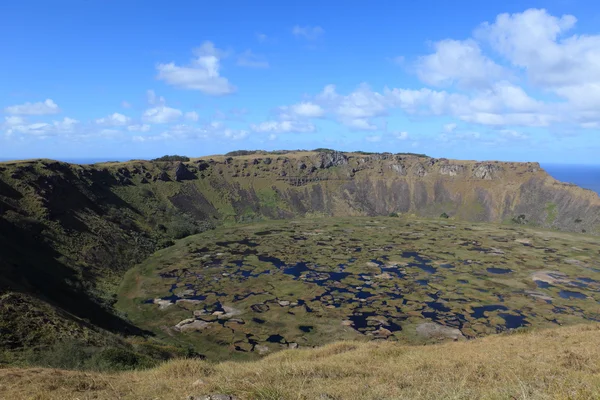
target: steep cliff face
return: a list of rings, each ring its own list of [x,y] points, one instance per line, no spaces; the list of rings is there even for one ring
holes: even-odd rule
[[[232,219],[239,221],[262,217],[275,218],[310,215],[386,215],[393,212],[412,213],[437,218],[442,212],[462,220],[500,222],[514,219],[523,223],[564,230],[597,233],[600,222],[600,200],[595,193],[554,180],[536,163],[514,163],[459,161],[387,154],[369,155],[333,152],[316,153],[292,153],[280,155],[255,155],[232,157],[219,156],[203,158],[187,163],[188,180],[184,181],[176,178],[181,166],[165,165],[168,175],[182,184],[168,200],[183,212],[189,212],[200,218]]]
[[[0,291],[6,294],[14,292],[34,297],[62,310],[64,318],[86,318],[95,326],[113,331],[132,332],[136,330],[111,312],[113,289],[126,269],[175,239],[206,230],[221,223],[310,216],[387,215],[393,212],[438,217],[443,213],[462,220],[525,223],[562,230],[600,234],[600,198],[593,192],[556,181],[543,171],[537,163],[515,163],[458,161],[405,155],[345,153],[327,151],[204,157],[183,163],[138,161],[81,166],[46,160],[0,163]]]

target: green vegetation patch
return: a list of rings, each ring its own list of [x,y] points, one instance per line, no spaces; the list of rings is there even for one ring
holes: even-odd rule
[[[337,340],[384,340],[408,343],[429,343],[445,338],[471,338],[517,329],[554,326],[592,321],[600,318],[597,302],[600,298],[599,244],[591,236],[532,230],[522,227],[464,223],[442,218],[427,220],[400,215],[394,218],[341,218],[276,221],[222,228],[178,241],[175,245],[160,251],[128,273],[121,288],[117,307],[137,325],[154,332],[159,339],[189,347],[210,359],[248,359],[286,348],[317,346]],[[433,331],[427,323],[444,327]]]

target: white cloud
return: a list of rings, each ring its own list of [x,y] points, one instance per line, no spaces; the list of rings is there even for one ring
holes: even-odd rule
[[[269,64],[267,60],[263,57],[255,54],[249,50],[244,51],[246,52],[241,53],[238,57],[237,61],[237,65],[240,66],[254,68],[269,68]]]
[[[142,142],[179,139],[180,140],[204,140],[213,139],[220,140],[240,140],[248,136],[249,132],[245,130],[238,130],[226,128],[220,121],[214,121],[201,127],[184,124],[178,124],[169,127],[159,134],[153,135],[138,135],[131,138],[134,142]]]
[[[288,133],[292,132],[301,133],[307,133],[314,132],[316,129],[314,125],[309,123],[296,121],[267,121],[257,124],[251,124],[250,126],[252,130],[256,132],[269,133]]]
[[[31,103],[29,102],[19,105],[10,106],[5,108],[4,111],[9,114],[22,115],[45,115],[56,114],[60,112],[60,109],[56,103],[51,99],[47,99],[43,102]]]
[[[279,107],[280,118],[286,120],[292,120],[300,118],[317,118],[322,117],[325,113],[324,109],[317,104],[310,102],[302,102],[289,106],[285,106]]]
[[[223,136],[228,139],[233,140],[240,140],[245,138],[248,136],[249,132],[245,130],[237,130],[227,129],[223,132]]]
[[[566,99],[577,109],[598,109],[600,105],[600,35],[573,35],[565,37],[566,33],[575,27],[577,20],[573,15],[553,16],[543,9],[529,9],[522,13],[512,14],[500,14],[493,23],[483,23],[476,32],[477,37],[488,42],[500,54],[508,59],[512,65],[525,71],[531,83],[545,90],[549,90]]]
[[[161,124],[173,122],[179,119],[183,114],[180,110],[161,105],[161,106],[156,107],[148,109],[144,112],[142,116],[142,120],[147,123],[157,124]]]
[[[197,112],[193,111],[189,112],[186,112],[184,116],[187,120],[195,122],[199,120],[199,116]]]
[[[392,133],[393,137],[398,140],[405,140],[409,138],[409,136],[408,132],[404,131],[400,131],[402,132],[396,132]]]
[[[3,125],[9,126],[25,125],[25,119],[19,116],[8,116],[10,117],[5,117],[5,124]]]
[[[308,40],[315,40],[325,33],[324,29],[319,26],[303,26],[295,25],[292,30],[292,34],[298,37],[302,37]]]
[[[465,87],[476,87],[487,86],[493,80],[505,77],[507,73],[495,62],[483,55],[478,44],[472,39],[462,41],[447,39],[434,44],[435,53],[426,56],[420,57],[417,63],[417,74],[422,81],[433,86],[448,86],[454,84]]]
[[[131,125],[127,127],[127,130],[131,132],[146,132],[150,131],[151,127],[149,124],[137,124],[135,125]]]
[[[220,58],[225,54],[220,50],[216,49],[212,43],[207,41],[203,43],[201,47],[195,50],[196,57],[189,66],[177,66],[173,62],[166,64],[159,64],[157,67],[158,73],[157,78],[173,86],[190,90],[197,90],[205,94],[212,95],[224,95],[232,93],[236,90],[234,86],[230,84],[228,80],[220,75]]]
[[[510,140],[522,140],[527,139],[530,137],[529,136],[523,133],[518,131],[505,129],[506,130],[502,130],[498,131],[499,135],[503,138]]]
[[[356,118],[354,119],[345,119],[343,122],[346,126],[353,130],[359,130],[368,131],[377,130],[378,128],[377,126],[371,123],[367,119],[363,118]]]
[[[61,121],[55,121],[48,123],[43,122],[39,123],[16,125],[11,125],[7,131],[9,135],[19,133],[42,138],[52,136],[75,133],[75,129],[80,122],[71,118],[66,117]]]
[[[445,132],[450,133],[454,131],[457,127],[457,124],[455,123],[447,123],[449,124],[445,124],[444,127],[443,126]]]
[[[126,109],[128,109],[132,107],[132,106],[129,102],[125,101],[122,101],[121,106]]]
[[[131,120],[131,118],[119,113],[113,113],[113,114],[103,118],[98,119],[97,118],[95,122],[100,125],[115,126],[123,126],[128,124]]]
[[[371,136],[367,136],[365,139],[366,141],[371,142],[380,142],[382,140],[382,136],[380,135],[373,135]]]
[[[337,93],[334,85],[327,85],[321,93],[316,96],[314,101],[343,124],[352,129],[359,130],[374,130],[378,127],[370,121],[371,118],[383,116],[387,114],[389,107],[387,99],[382,95],[376,92],[373,92],[369,86],[365,84],[361,84],[357,89],[348,95],[341,95]]]

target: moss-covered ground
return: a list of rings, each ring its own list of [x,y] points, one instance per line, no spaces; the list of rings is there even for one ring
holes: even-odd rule
[[[600,243],[592,236],[513,226],[465,223],[447,219],[424,219],[402,216],[372,218],[366,217],[292,220],[226,227],[180,240],[175,245],[158,252],[128,272],[121,286],[117,306],[136,326],[153,331],[161,339],[181,345],[189,345],[209,359],[246,359],[290,347],[312,347],[338,340],[384,340],[415,344],[438,340],[417,334],[416,327],[428,321],[456,329],[467,339],[508,330],[558,326],[600,320]]]

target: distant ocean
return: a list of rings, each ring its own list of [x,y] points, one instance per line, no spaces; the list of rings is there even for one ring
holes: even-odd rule
[[[114,158],[106,157],[104,158],[51,158],[57,160],[69,163],[78,164],[91,164],[103,162],[113,161],[117,161],[121,162],[128,161],[132,158]],[[13,159],[5,158],[0,158],[0,162],[5,161],[10,161]]]
[[[600,194],[600,165],[583,165],[551,164],[541,164],[543,169],[556,179],[563,182],[572,183],[584,188],[592,190]]]

